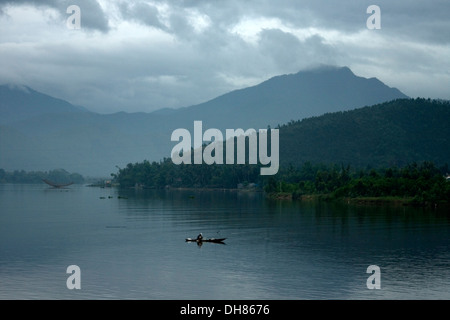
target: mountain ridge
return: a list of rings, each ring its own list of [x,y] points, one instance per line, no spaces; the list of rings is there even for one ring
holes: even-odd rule
[[[44,93],[39,92],[27,86],[11,84],[0,85],[0,110],[1,114],[0,121],[0,125],[31,118],[37,115],[59,113],[68,113],[89,112],[85,107],[74,105],[65,100],[53,97]]]
[[[388,87],[378,80],[358,77],[348,67],[336,67],[301,71],[294,74],[275,76],[252,87],[235,90],[200,104],[173,110],[162,109],[149,113],[132,113],[120,112],[109,114],[101,114],[80,109],[66,101],[43,94],[39,96],[32,88],[24,88],[31,93],[13,91],[21,97],[11,98],[4,94],[5,86],[1,87],[0,93],[0,127],[6,134],[0,135],[0,167],[10,171],[15,169],[34,170],[50,170],[56,168],[64,168],[69,171],[94,176],[108,175],[126,164],[145,160],[158,161],[165,157],[169,157],[174,144],[171,140],[171,134],[175,129],[182,128],[192,129],[194,120],[203,120],[203,129],[214,128],[221,130],[229,128],[260,129],[330,112],[348,110],[407,96],[397,89]],[[47,98],[49,103],[43,106],[43,112],[36,114],[34,107],[42,98]],[[54,111],[59,102],[61,109]],[[17,108],[17,114],[10,114]]]
[[[397,89],[388,87],[376,78],[357,77],[348,67],[337,67],[327,66],[291,74],[275,76],[254,86],[229,92],[206,102],[181,109],[178,113],[192,121],[197,120],[188,115],[193,111],[202,113],[204,123],[211,127],[216,127],[220,129],[225,129],[219,122],[233,123],[235,128],[256,127],[262,120],[262,114],[271,121],[265,125],[275,126],[289,121],[293,119],[298,119],[320,115],[327,112],[346,110],[400,98],[409,98]],[[244,110],[258,108],[258,114],[249,115],[243,114]],[[231,112],[240,112],[242,121],[235,119]],[[325,84],[326,88],[316,93],[318,87]],[[327,98],[328,94],[338,99],[334,101]],[[239,103],[233,104],[237,99]],[[176,117],[176,112],[171,115]]]
[[[430,161],[440,165],[450,164],[450,128],[447,123],[450,118],[450,101],[443,101],[420,98],[414,99],[398,99],[371,106],[359,108],[352,110],[325,114],[321,116],[303,119],[286,124],[280,127],[280,163],[286,165],[308,162],[319,163],[339,163],[362,167],[368,166],[375,167],[382,167],[401,166],[414,162]]]

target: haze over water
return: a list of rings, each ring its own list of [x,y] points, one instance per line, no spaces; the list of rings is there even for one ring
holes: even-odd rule
[[[64,189],[50,189],[44,185],[20,185],[2,184],[0,188],[0,299],[284,299],[450,299],[450,218],[446,212],[411,208],[361,207],[324,203],[306,203],[268,200],[260,193],[160,190],[125,190],[74,186]],[[66,285],[68,265],[78,265],[81,271],[81,290],[69,290]],[[366,270],[369,265],[378,265],[381,271],[381,289],[369,290],[365,284],[369,275]],[[227,238],[224,244],[205,243],[201,246],[185,242],[185,238],[197,236],[201,231],[206,238]]]

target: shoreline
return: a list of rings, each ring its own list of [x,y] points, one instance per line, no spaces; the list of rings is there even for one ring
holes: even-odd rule
[[[271,200],[288,201],[313,202],[320,201],[340,203],[348,205],[365,206],[411,207],[424,208],[450,208],[450,202],[426,203],[420,203],[414,200],[414,197],[409,197],[405,198],[399,197],[342,197],[338,198],[334,197],[330,194],[311,194],[296,196],[289,192],[268,193],[259,188],[224,188],[204,187],[200,188],[192,187],[165,187],[158,190],[195,191],[198,192],[204,191],[225,192],[259,193],[263,193],[265,197]],[[156,190],[157,188],[128,187],[129,190]],[[120,186],[114,185],[110,187],[116,187],[120,188]]]
[[[330,194],[318,194],[302,195],[298,197],[293,197],[292,193],[268,193],[267,196],[269,199],[307,202],[322,201],[342,203],[348,205],[371,206],[390,206],[399,207],[403,206],[414,207],[423,207],[430,208],[445,207],[450,207],[450,202],[426,203],[419,203],[414,200],[414,197],[400,198],[402,197],[346,197],[338,198],[334,197]]]
[[[112,187],[115,187],[120,189],[135,190],[166,190],[189,191],[203,191],[226,192],[248,192],[248,193],[252,192],[257,193],[263,193],[265,192],[261,189],[257,188],[226,188],[204,187],[167,187],[161,188],[137,187],[131,186],[133,187],[121,187],[117,185],[113,185]]]

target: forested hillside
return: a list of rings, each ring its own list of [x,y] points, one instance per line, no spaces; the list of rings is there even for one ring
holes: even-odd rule
[[[251,186],[262,189],[271,194],[284,194],[294,198],[307,194],[327,194],[333,197],[392,197],[406,199],[418,204],[429,203],[446,202],[450,201],[450,184],[445,177],[449,174],[450,147],[449,143],[450,131],[450,102],[420,99],[402,99],[370,107],[366,107],[346,112],[338,112],[287,124],[280,127],[280,160],[282,164],[278,173],[273,176],[260,176],[260,165],[174,165],[169,157],[159,162],[145,162],[130,164],[113,175],[123,188],[137,186],[147,188],[179,187],[194,188],[231,188]]]
[[[320,116],[289,123],[280,127],[280,162],[285,165],[290,164],[295,166],[306,161],[317,163],[336,163],[349,164],[360,167],[376,167],[403,166],[412,162],[430,161],[438,165],[450,162],[450,102],[425,99],[418,99],[400,99],[369,107],[360,108],[350,111],[331,113]]]

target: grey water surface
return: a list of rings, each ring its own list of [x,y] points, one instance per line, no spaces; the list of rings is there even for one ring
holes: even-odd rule
[[[0,188],[0,299],[209,299],[295,300],[300,299],[450,299],[450,214],[443,210],[429,210],[406,207],[368,207],[329,203],[278,201],[266,199],[262,193],[223,191],[161,190],[125,190],[74,185],[63,189],[54,189],[44,185],[24,185],[2,184]],[[201,245],[185,242],[185,238],[197,236],[201,231],[206,238],[227,238],[224,244],[208,243]],[[380,289],[367,289],[367,279],[373,274],[365,272],[370,265],[379,266]],[[68,289],[67,280],[73,275],[66,270],[71,265],[78,265],[80,289]]]

